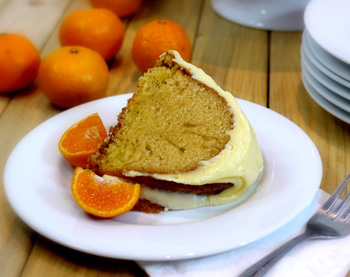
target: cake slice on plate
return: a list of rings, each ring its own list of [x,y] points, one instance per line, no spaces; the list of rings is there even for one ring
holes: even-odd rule
[[[221,89],[212,78],[193,65],[184,61],[176,51],[168,51],[161,56],[156,66],[150,69],[140,78],[137,90],[118,116],[118,124],[111,129],[108,138],[97,154],[90,157],[88,168],[100,175],[108,174],[142,184],[141,198],[136,208],[146,212],[155,212],[166,209],[174,210],[224,204],[235,201],[245,195],[255,183],[263,168],[263,160],[254,131],[231,93]]]

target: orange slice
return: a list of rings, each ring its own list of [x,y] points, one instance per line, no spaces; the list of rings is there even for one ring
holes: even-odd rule
[[[73,166],[77,166],[85,168],[87,164],[88,157],[93,154],[97,152],[99,148],[107,136],[107,132],[105,128],[101,119],[97,113],[95,113],[82,120],[72,126],[64,133],[59,142],[58,147],[60,151],[67,161],[71,163]]]
[[[139,199],[140,191],[140,184],[131,184],[123,181],[115,177],[109,176],[105,176],[101,177],[97,175],[92,171],[88,169],[84,169],[77,167],[74,172],[71,185],[71,188],[74,199],[81,208],[88,213],[99,217],[108,218],[114,217],[122,214],[132,209]]]

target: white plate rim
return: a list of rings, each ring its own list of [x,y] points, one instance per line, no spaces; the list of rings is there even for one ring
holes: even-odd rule
[[[321,96],[331,103],[336,106],[340,109],[350,114],[350,101],[339,96],[319,82],[317,80],[310,71],[305,61],[302,61],[301,65],[302,67],[303,73],[308,80],[310,84]]]
[[[305,49],[304,50],[305,46],[304,43],[301,48],[301,52],[302,62],[307,68],[307,69],[314,78],[321,84],[329,89],[329,90],[343,98],[347,100],[350,100],[350,90],[341,84],[337,82],[330,78],[317,68],[312,62],[306,54]]]
[[[304,51],[306,55],[312,64],[320,70],[320,71],[333,80],[346,87],[350,88],[350,82],[343,78],[337,75],[337,74],[330,70],[322,64],[312,52],[307,42],[307,40],[305,44],[304,42],[302,45],[302,48]]]
[[[350,2],[346,0],[312,0],[305,9],[304,18],[305,25],[312,38],[323,48],[332,55],[337,58],[350,65],[350,51],[348,45],[350,45],[350,39],[349,35],[350,27],[350,18],[348,12],[350,8]]]
[[[267,168],[262,182],[255,194],[242,204],[219,215],[192,222],[171,225],[157,225],[153,226],[125,223],[117,219],[102,221],[93,219],[80,210],[72,199],[69,188],[70,176],[63,175],[56,169],[73,170],[62,158],[58,158],[57,135],[82,118],[94,112],[98,112],[103,120],[107,117],[116,117],[119,108],[123,107],[131,94],[127,94],[105,98],[87,103],[63,112],[42,123],[21,140],[12,152],[5,167],[4,180],[5,194],[10,204],[19,217],[28,225],[40,234],[62,245],[84,252],[105,257],[135,260],[162,261],[195,258],[219,253],[242,246],[267,236],[291,221],[311,203],[319,188],[322,176],[322,163],[317,149],[309,137],[296,125],[288,119],[269,109],[247,101],[237,99],[256,132],[262,148]],[[256,232],[253,228],[241,229],[231,225],[233,221],[242,219],[247,221],[246,226],[256,225],[263,228]],[[268,134],[277,127],[284,129],[274,134],[294,135],[293,141],[282,141]],[[289,197],[293,199],[294,206],[288,208],[288,213],[281,215],[275,212],[277,207],[290,202]],[[34,174],[26,176],[27,184],[23,187],[23,176],[15,173],[26,166]],[[39,152],[43,155],[38,157],[40,166],[36,166],[35,159],[22,157],[23,150],[30,154]],[[126,219],[145,216],[144,214],[133,212],[126,214]],[[252,210],[258,211],[254,220],[243,215]],[[269,205],[254,205],[254,203],[271,203],[271,196],[275,201]],[[214,232],[207,226],[223,226]],[[288,193],[288,199],[279,196]],[[272,217],[265,214],[275,211]],[[57,227],[52,227],[52,222],[57,223]],[[45,132],[49,127],[52,132]],[[239,237],[232,237],[232,232]],[[45,134],[46,138],[37,136]],[[33,140],[38,144],[33,146]],[[304,190],[301,195],[299,189]],[[296,153],[296,148],[301,153]]]
[[[337,118],[349,124],[350,124],[350,114],[344,111],[335,105],[331,103],[326,99],[320,95],[317,91],[311,84],[307,77],[306,77],[304,73],[302,73],[302,80],[306,90],[313,100],[325,110]]]
[[[315,57],[321,62],[323,66],[327,67],[328,69],[332,71],[340,77],[350,82],[350,64],[345,63],[331,55],[320,46],[313,39],[306,29],[305,29],[303,33],[303,42],[306,42],[310,48],[315,53]]]
[[[304,29],[303,13],[308,1],[306,0],[285,1],[281,6],[278,0],[274,0],[266,2],[259,1],[249,2],[251,1],[231,0],[211,0],[211,5],[214,11],[224,18],[228,20],[248,27],[267,30],[278,31],[300,31]]]

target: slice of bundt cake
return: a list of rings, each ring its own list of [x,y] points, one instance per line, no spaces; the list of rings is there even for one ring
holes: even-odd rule
[[[245,116],[230,93],[222,90],[213,80],[200,69],[184,61],[176,51],[168,51],[161,56],[157,64],[140,78],[138,88],[118,117],[118,124],[110,130],[109,137],[97,154],[90,157],[88,167],[100,175],[106,174],[121,177],[142,184],[141,199],[138,208],[145,211],[150,211],[151,203],[156,204],[156,211],[160,207],[170,209],[185,209],[211,205],[217,205],[234,201],[246,193],[256,180],[263,167],[263,161],[255,134]]]

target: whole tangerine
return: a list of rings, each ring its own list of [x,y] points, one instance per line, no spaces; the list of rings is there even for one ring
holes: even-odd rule
[[[111,11],[107,9],[90,9],[88,10],[78,10],[71,13],[63,20],[60,26],[59,35],[60,42],[62,46],[83,46],[96,51],[106,60],[113,58],[120,50],[122,46],[124,35],[124,27],[122,21]]]
[[[185,61],[189,61],[191,56],[192,50],[191,42],[184,29],[176,23],[170,20],[154,20],[142,26],[137,33],[134,39],[132,49],[132,53],[135,64],[142,72],[146,72],[148,68],[153,67],[161,54],[169,50],[177,50]]]
[[[43,59],[40,65],[37,78],[39,87],[44,94],[53,104],[62,108],[68,108],[93,100],[104,97],[109,81],[109,71],[105,60],[96,52],[88,48],[77,46],[66,46],[58,49],[52,52]]]
[[[117,16],[122,17],[120,18],[126,17],[134,13],[139,9],[142,2],[142,0],[90,0],[91,5],[95,8],[105,8],[110,10],[114,12]]]
[[[23,89],[32,83],[36,78],[41,59],[40,54],[36,47],[29,39],[20,34],[8,33],[6,34],[0,34],[0,94]]]

